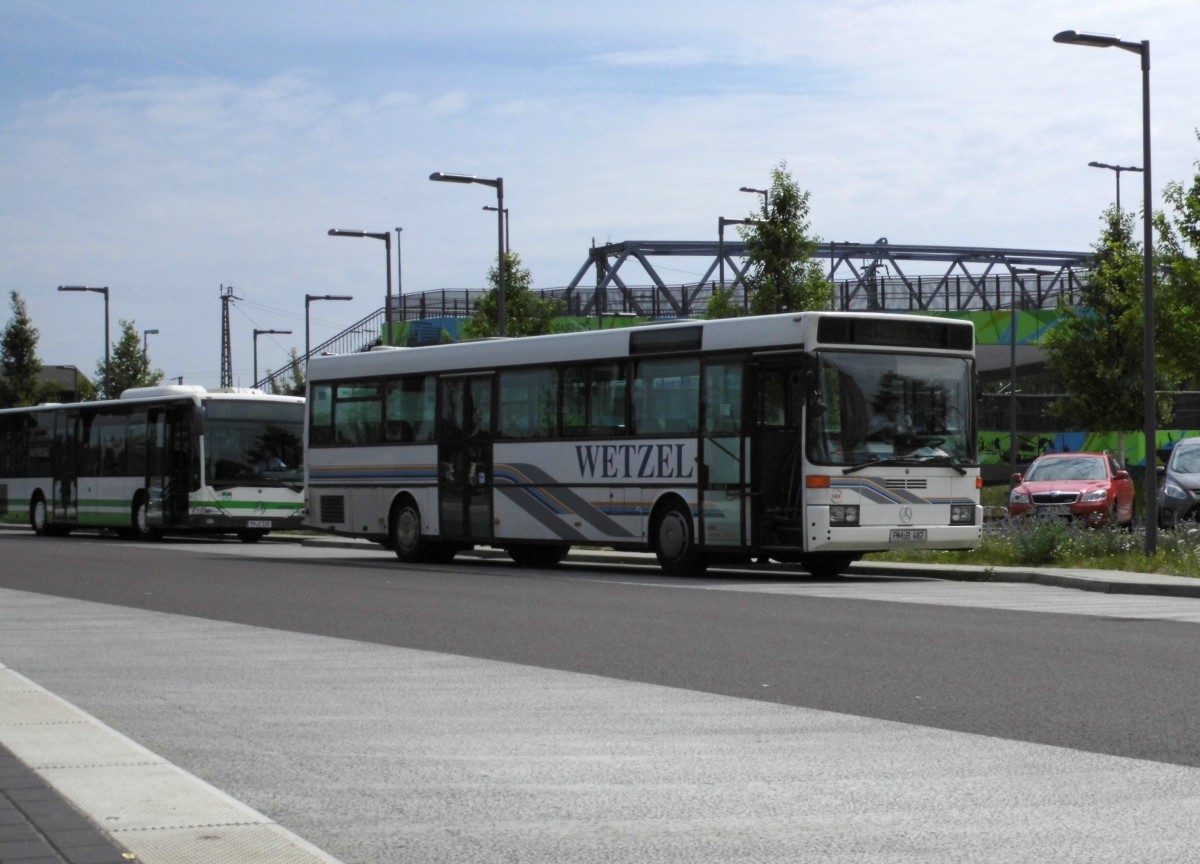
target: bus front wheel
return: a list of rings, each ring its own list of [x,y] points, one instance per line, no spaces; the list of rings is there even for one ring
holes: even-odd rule
[[[656,556],[661,567],[666,574],[673,576],[701,576],[707,568],[707,560],[697,546],[693,520],[688,508],[680,500],[663,505],[652,522],[652,535]]]
[[[150,526],[148,519],[148,509],[147,498],[144,492],[139,492],[134,500],[131,533],[134,539],[146,541],[156,541],[162,539],[162,533],[160,529]]]

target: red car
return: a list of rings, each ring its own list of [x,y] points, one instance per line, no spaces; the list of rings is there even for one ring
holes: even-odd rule
[[[1120,525],[1125,528],[1133,523],[1135,492],[1133,482],[1128,472],[1120,467],[1109,453],[1047,453],[1034,460],[1024,474],[1013,474],[1009,505],[1010,514],[1015,515],[1031,514],[1081,519],[1089,526]]]

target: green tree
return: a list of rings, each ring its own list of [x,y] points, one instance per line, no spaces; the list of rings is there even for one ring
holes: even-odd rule
[[[539,297],[532,289],[533,280],[530,271],[522,266],[518,254],[510,251],[503,255],[505,271],[505,311],[506,335],[512,337],[539,335],[551,332],[553,318],[562,312],[562,300]],[[465,338],[474,339],[499,335],[499,267],[489,269],[488,280],[491,287],[481,297],[474,316],[465,324],[462,331]]]
[[[305,395],[306,382],[301,360],[296,348],[290,350],[291,363],[287,369],[290,376],[290,383],[285,383],[280,379],[284,376],[277,376],[268,368],[266,376],[269,381],[270,392],[275,395]]]
[[[43,365],[37,357],[37,346],[39,331],[33,326],[25,303],[15,290],[10,293],[12,315],[0,336],[0,407],[14,407],[37,404],[44,401],[54,401],[59,397],[58,388],[50,382],[42,382],[39,378]]]
[[[1048,332],[1045,344],[1048,367],[1060,376],[1066,392],[1050,406],[1053,413],[1085,428],[1126,432],[1141,429],[1144,420],[1143,409],[1143,262],[1141,245],[1133,239],[1133,215],[1112,207],[1104,212],[1102,236],[1094,248],[1097,254],[1096,264],[1083,288],[1080,304],[1072,306],[1060,300],[1058,324]],[[1160,393],[1163,388],[1160,382],[1155,387]],[[1160,412],[1169,406],[1160,404]]]
[[[164,375],[162,370],[152,369],[134,322],[121,319],[120,324],[122,330],[120,340],[114,344],[111,354],[111,381],[103,359],[98,362],[96,382],[101,392],[108,398],[117,398],[125,389],[154,386],[162,382]]]
[[[713,290],[706,309],[706,319],[722,319],[746,316],[751,313],[738,301],[737,290],[734,286],[721,287],[717,286]]]
[[[748,263],[746,283],[750,292],[751,313],[756,315],[786,312],[828,309],[832,300],[833,290],[821,264],[813,258],[820,242],[809,234],[809,192],[800,189],[789,172],[786,161],[781,161],[773,171],[770,189],[759,211],[751,214],[751,222],[738,229],[746,245]]]
[[[1156,287],[1156,364],[1189,389],[1196,389],[1200,384],[1200,375],[1196,371],[1195,357],[1200,356],[1200,162],[1195,162],[1197,171],[1188,187],[1174,180],[1164,188],[1164,199],[1169,212],[1155,213],[1154,220],[1158,241],[1156,256],[1156,272],[1161,274],[1161,282]]]

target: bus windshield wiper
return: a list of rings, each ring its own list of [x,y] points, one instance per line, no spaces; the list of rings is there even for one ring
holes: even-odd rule
[[[938,465],[952,468],[961,475],[966,475],[966,470],[947,456],[914,456],[910,454],[902,457],[866,461],[843,469],[843,474],[850,474],[870,467],[881,466],[910,465]]]

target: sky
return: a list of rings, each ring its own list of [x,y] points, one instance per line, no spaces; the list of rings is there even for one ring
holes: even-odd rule
[[[1200,5],[1193,0],[906,0],[577,2],[528,0],[522,3],[280,0],[0,0],[0,322],[10,319],[9,292],[19,291],[40,334],[39,359],[93,373],[104,356],[103,301],[99,294],[59,293],[57,285],[109,286],[113,341],[123,319],[146,331],[150,361],[170,378],[215,388],[221,381],[221,286],[234,287],[231,321],[234,384],[253,383],[253,329],[291,329],[294,334],[258,337],[259,373],[286,365],[290,348],[304,349],[305,294],[352,295],[349,302],[314,302],[309,313],[314,346],[382,307],[387,280],[382,242],[328,237],[330,227],[385,232],[401,227],[399,276],[403,292],[483,287],[497,246],[494,188],[429,182],[432,171],[503,179],[512,245],[540,289],[566,286],[584,263],[592,242],[716,240],[718,218],[748,217],[760,200],[738,188],[769,186],[772,169],[784,162],[798,186],[810,193],[810,231],[821,240],[1088,251],[1100,235],[1102,212],[1114,202],[1117,175],[1087,162],[1142,167],[1142,77],[1136,53],[1053,43],[1053,34],[1069,29],[1151,41],[1152,179],[1156,209],[1167,182],[1190,183],[1198,168]],[[664,258],[655,266],[667,282],[695,281],[708,262]],[[1122,206],[1141,207],[1141,174],[1121,173]]]

